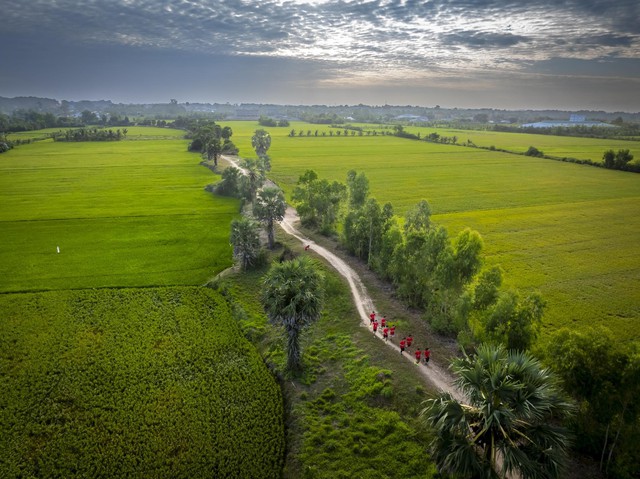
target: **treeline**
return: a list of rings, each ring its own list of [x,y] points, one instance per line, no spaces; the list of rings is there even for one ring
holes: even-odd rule
[[[288,120],[284,119],[279,120],[261,115],[259,118],[258,122],[261,126],[272,127],[288,127],[290,124]]]
[[[71,129],[50,134],[54,141],[63,142],[103,141],[118,141],[124,139],[129,131],[126,129],[109,130],[96,128],[82,128],[78,129]]]
[[[564,136],[594,138],[606,138],[629,139],[640,136],[640,124],[624,122],[622,119],[612,121],[617,127],[591,126],[578,125],[574,126],[557,126],[545,128],[528,127],[504,125],[497,124],[492,127],[493,131],[503,132],[524,133],[558,136]]]
[[[374,198],[369,197],[369,183],[364,173],[348,172],[346,184],[319,178],[314,171],[308,170],[299,179],[292,198],[304,226],[316,229],[327,236],[336,232],[338,221],[342,221],[340,240],[347,251],[361,259],[382,278],[393,284],[397,295],[411,307],[423,309],[426,320],[440,333],[456,336],[464,348],[472,348],[481,342],[488,340],[504,344],[507,348],[528,349],[537,337],[545,302],[537,293],[523,295],[516,291],[502,290],[502,271],[497,266],[482,272],[483,241],[478,232],[466,229],[452,239],[445,228],[431,221],[431,209],[427,201],[423,200],[407,212],[402,227],[390,203],[382,205]]]
[[[0,113],[0,132],[12,132],[29,131],[50,128],[57,128],[76,127],[85,126],[80,118],[64,117],[59,117],[51,113],[42,113],[32,110],[16,110],[10,115]]]

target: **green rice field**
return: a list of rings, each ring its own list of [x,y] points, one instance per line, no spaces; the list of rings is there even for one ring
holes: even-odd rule
[[[228,239],[230,222],[238,213],[238,202],[233,199],[214,197],[203,189],[208,184],[218,181],[218,177],[199,164],[200,156],[186,152],[187,144],[181,131],[146,127],[129,128],[128,140],[116,142],[55,143],[49,140],[20,146],[0,156],[0,225],[3,240],[0,252],[0,292],[120,286],[148,286],[202,283],[231,264],[231,250]]]
[[[400,216],[421,199],[426,198],[433,208],[435,221],[446,226],[453,236],[467,226],[479,231],[484,239],[487,265],[499,264],[505,271],[506,286],[526,290],[539,289],[548,303],[545,320],[545,334],[563,326],[578,328],[599,324],[607,325],[622,340],[640,340],[640,249],[637,244],[640,233],[640,175],[636,174],[460,146],[436,144],[390,137],[286,137],[291,129],[315,130],[316,125],[292,124],[291,128],[269,128],[272,135],[272,178],[289,193],[305,169],[314,169],[320,176],[344,182],[348,170],[364,171],[370,181],[371,194],[382,202],[390,201]],[[557,142],[558,151],[618,149],[618,143],[600,140],[597,147],[588,139],[534,135],[538,138]],[[241,148],[241,154],[253,154],[245,140],[260,126],[255,122],[245,122],[243,126],[230,123],[234,130],[234,140]],[[517,141],[525,150],[532,140],[529,135],[501,133],[503,138],[513,138],[511,145],[501,145],[494,139],[496,147],[513,147]],[[545,144],[536,141],[535,146],[547,151]],[[467,132],[470,138],[486,132]],[[633,142],[621,142],[632,150]]]
[[[208,288],[174,287],[164,288],[83,290],[0,295],[0,476],[8,478],[31,477],[64,478],[108,477],[149,478],[210,478],[281,477],[284,448],[283,404],[281,390],[254,347],[243,337],[224,297]]]

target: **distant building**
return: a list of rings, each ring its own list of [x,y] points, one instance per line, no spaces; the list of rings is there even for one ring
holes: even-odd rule
[[[581,115],[571,114],[569,121],[543,121],[539,122],[522,124],[521,128],[542,128],[565,127],[574,127],[578,126],[589,127],[614,127],[616,126],[598,121],[586,121],[586,117]]]
[[[430,118],[423,116],[414,115],[408,114],[404,114],[395,117],[396,120],[405,121],[412,122],[410,123],[417,122],[428,122]]]

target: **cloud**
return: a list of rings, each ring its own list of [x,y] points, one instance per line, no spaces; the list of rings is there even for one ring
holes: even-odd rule
[[[508,33],[469,31],[463,31],[447,34],[441,36],[443,44],[448,45],[463,45],[472,48],[507,48],[529,40],[527,37]]]

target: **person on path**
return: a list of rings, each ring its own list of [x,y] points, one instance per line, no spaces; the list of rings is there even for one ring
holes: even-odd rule
[[[406,343],[406,338],[403,338],[400,342],[400,354],[402,355],[405,349]]]
[[[430,352],[431,354],[429,347],[425,348],[423,355],[424,355],[424,360],[425,364],[428,364],[430,359]]]
[[[390,327],[390,338],[393,342],[393,340],[395,333],[395,325],[394,325]]]
[[[372,325],[373,329],[373,333],[376,334],[378,326],[378,322],[375,320],[374,320]]]
[[[384,327],[383,330],[383,337],[386,342],[388,339],[389,332],[389,328],[388,327]]]
[[[407,344],[407,348],[410,348],[412,344],[413,338],[411,334],[410,335],[406,337]]]
[[[381,319],[381,326],[383,329],[386,325],[386,318],[383,316]]]
[[[374,310],[369,316],[370,320],[370,325],[374,322],[376,314]]]
[[[305,251],[308,251],[310,249],[310,245],[308,243],[304,248]]]
[[[416,361],[416,365],[420,363],[421,356],[422,352],[419,348],[417,348],[414,354],[415,354]]]

